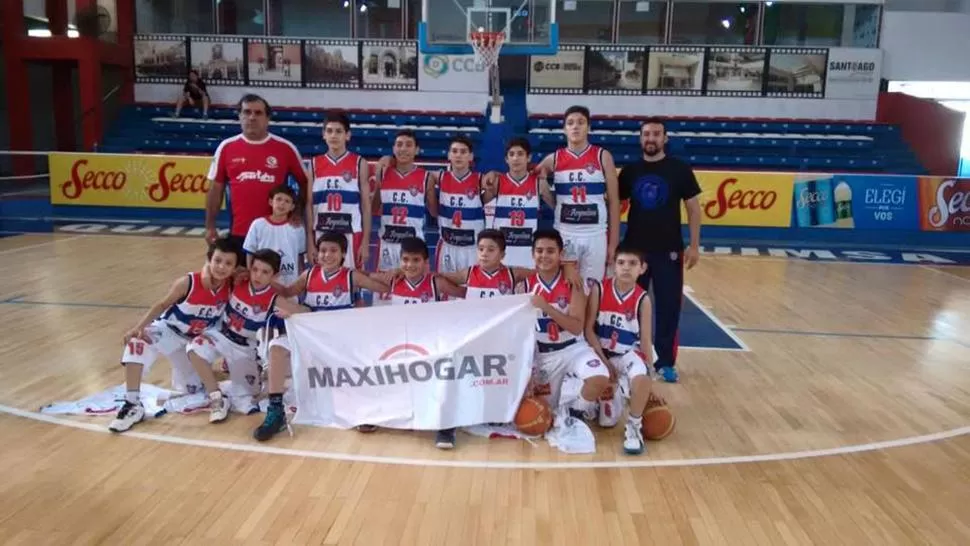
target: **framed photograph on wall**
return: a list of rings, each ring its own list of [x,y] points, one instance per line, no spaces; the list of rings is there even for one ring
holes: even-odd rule
[[[584,71],[586,51],[586,46],[578,45],[560,45],[557,54],[549,56],[529,56],[530,67],[528,93],[533,94],[581,94],[584,90]]]
[[[228,36],[192,36],[190,40],[190,47],[192,68],[196,70],[207,85],[246,85],[244,59],[244,39]]]
[[[417,90],[418,86],[417,79],[418,68],[417,57],[417,43],[412,41],[362,41],[360,59],[362,87],[366,89],[385,90]]]
[[[247,42],[247,53],[248,79],[251,85],[274,87],[302,87],[302,70],[303,70],[301,41],[292,39],[272,38],[263,39],[249,38]]]
[[[700,96],[703,92],[705,48],[699,47],[651,46],[648,52],[645,92],[649,95],[669,95]]]
[[[768,69],[766,77],[766,96],[790,98],[823,98],[826,76],[827,50],[822,48],[815,49],[807,48],[771,48],[768,54]]]
[[[306,86],[316,88],[356,89],[360,87],[360,50],[358,42],[351,40],[306,40],[304,44]]]
[[[708,49],[706,83],[705,94],[713,96],[751,97],[762,96],[764,91],[764,78],[767,50],[763,48],[723,47],[713,47]]]
[[[613,46],[598,46],[589,46],[586,53],[585,64],[586,89],[588,94],[609,95],[639,95],[643,93],[646,51],[644,47],[631,46],[627,47],[617,45]]]
[[[180,84],[186,81],[188,69],[188,38],[183,36],[161,35],[135,35],[133,45],[134,53],[135,81],[141,83],[173,83]]]

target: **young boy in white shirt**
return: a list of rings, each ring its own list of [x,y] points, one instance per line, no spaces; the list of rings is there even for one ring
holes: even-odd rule
[[[296,192],[284,183],[272,189],[269,195],[269,203],[272,209],[272,214],[255,220],[251,225],[244,240],[243,249],[247,255],[245,267],[252,268],[253,252],[264,249],[272,250],[280,255],[281,261],[277,282],[284,286],[288,286],[298,279],[303,271],[307,237],[304,224],[293,222],[293,215],[298,202]],[[273,315],[269,320],[264,330],[259,335],[259,353],[265,363],[265,352],[271,332],[281,330],[283,320]]]

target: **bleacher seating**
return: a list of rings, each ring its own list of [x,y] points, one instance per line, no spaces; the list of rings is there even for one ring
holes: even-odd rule
[[[212,154],[221,140],[239,133],[239,123],[232,109],[220,108],[211,109],[209,119],[202,119],[194,112],[179,118],[172,118],[172,106],[134,105],[127,109],[109,133],[99,151],[111,153],[128,153],[132,152]],[[480,142],[485,120],[482,113],[443,112],[439,113],[412,112],[359,111],[348,113],[352,124],[351,149],[371,159],[391,154],[394,137],[398,130],[408,128],[416,132],[421,149],[418,159],[430,162],[442,162],[446,159],[448,139],[460,134],[467,136],[474,142]],[[325,113],[320,110],[281,110],[274,111],[271,131],[292,141],[305,157],[324,153],[326,148],[322,138],[321,128]]]
[[[900,136],[898,126],[865,122],[739,119],[722,120],[700,119],[675,119],[666,122],[669,138],[668,153],[684,158],[696,167],[715,169],[803,171],[831,171],[924,174],[924,170]],[[618,166],[630,163],[640,157],[639,133],[640,119],[598,116],[592,120],[590,141],[610,150]],[[562,117],[534,115],[529,117],[529,138],[537,159],[566,144],[562,130]]]
[[[898,127],[879,123],[826,120],[698,119],[675,119],[666,121],[670,138],[669,153],[686,159],[697,168],[748,170],[872,172],[876,173],[925,174],[924,169],[900,136]],[[201,119],[196,112],[188,112],[182,118],[172,118],[172,105],[133,105],[126,108],[107,136],[99,151],[121,153],[129,152],[211,154],[222,139],[238,133],[238,123],[233,108],[213,108],[208,119]],[[371,159],[390,154],[394,135],[401,127],[416,130],[421,148],[418,160],[425,162],[445,162],[448,140],[459,133],[481,143],[486,121],[483,112],[399,112],[372,110],[349,113],[353,127],[350,148]],[[276,109],[271,131],[291,140],[305,156],[323,153],[325,149],[321,134],[321,126],[325,113],[318,109]],[[620,167],[640,157],[639,118],[597,117],[592,120],[591,141],[610,150]],[[557,115],[534,115],[529,117],[529,136],[536,161],[566,143],[561,129],[562,117]]]

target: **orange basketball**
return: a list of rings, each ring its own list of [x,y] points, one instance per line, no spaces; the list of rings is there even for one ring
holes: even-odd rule
[[[676,419],[663,399],[651,393],[647,406],[643,414],[642,427],[642,431],[645,439],[656,441],[664,439],[672,433],[676,424]]]
[[[551,428],[552,422],[552,414],[547,402],[542,398],[527,396],[522,400],[516,414],[514,421],[517,428],[521,433],[532,436],[538,436],[543,434]]]

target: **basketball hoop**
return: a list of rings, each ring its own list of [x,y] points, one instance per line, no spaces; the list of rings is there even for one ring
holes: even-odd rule
[[[481,61],[490,69],[496,65],[498,60],[499,54],[505,39],[505,33],[502,31],[492,31],[490,32],[478,31],[469,33],[469,42],[472,47],[477,58]]]

